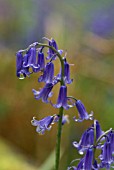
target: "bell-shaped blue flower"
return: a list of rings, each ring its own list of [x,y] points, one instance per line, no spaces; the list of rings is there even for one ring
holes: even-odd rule
[[[38,53],[38,61],[37,65],[41,66],[40,67],[40,71],[44,70],[45,66],[45,62],[44,53],[42,52],[42,48]]]
[[[58,101],[57,99],[57,104],[52,104],[55,108],[59,108],[62,107],[67,110],[68,109],[73,106],[67,104],[67,86],[61,86],[59,92]]]
[[[70,79],[70,68],[69,64],[66,60],[65,58],[64,63],[64,80],[65,84],[71,84],[73,80],[74,79]],[[63,69],[60,69],[60,73],[56,76],[56,80],[59,81],[61,80],[62,70]]]
[[[110,141],[111,145],[112,154],[114,154],[114,132],[112,131],[111,131],[108,136],[109,136]]]
[[[54,60],[56,58],[56,54],[55,51],[50,48],[49,47],[47,54],[49,55],[45,58],[48,60],[50,59]],[[53,38],[49,40],[50,39],[45,38],[48,40],[49,46],[51,46],[57,50],[58,52],[58,47],[56,42]]]
[[[47,129],[49,131],[50,130],[52,126],[50,125],[52,125],[54,120],[54,116],[48,116],[44,118],[43,119],[38,121],[39,120],[34,119],[36,118],[34,116],[33,119],[31,122],[32,125],[37,127],[36,129],[36,133],[37,132],[40,134],[44,134]]]
[[[103,146],[101,155],[98,157],[100,158],[102,163],[101,162],[101,167],[104,168],[110,169],[110,165],[114,162],[114,158],[112,156],[111,142],[107,140],[104,144]]]
[[[96,140],[98,140],[98,139],[104,132],[104,130],[103,132],[98,121],[96,120],[95,119],[96,127]]]
[[[49,103],[48,98],[52,96],[52,92],[51,91],[53,87],[53,84],[51,83],[47,83],[44,87],[44,89],[43,87],[40,91],[36,91],[34,88],[32,91],[34,95],[36,100],[42,99],[42,102],[48,103],[48,101]]]
[[[37,68],[38,70],[40,66],[37,64],[36,57],[36,48],[35,47],[31,47],[29,50],[29,54],[28,63],[29,67],[32,67],[33,71],[33,72],[37,72]]]
[[[86,170],[91,170],[92,169],[93,155],[93,149],[92,148],[88,148],[86,152],[86,154],[84,158],[84,164],[83,169]]]
[[[67,61],[65,59],[64,64],[64,69],[65,83],[67,84],[71,84],[73,80],[74,79],[70,79],[70,67]]]
[[[89,170],[94,169],[94,166],[92,165],[93,161],[93,149],[92,148],[88,148],[84,157],[80,159],[80,161],[76,167],[74,166],[70,167],[69,166],[67,170],[71,170],[69,169],[76,170]],[[73,162],[76,160],[72,161]],[[97,168],[96,170],[98,170]]]
[[[87,147],[93,146],[94,140],[94,132],[93,128],[88,128],[82,135],[81,139],[80,140],[78,144],[75,140],[73,143],[73,146],[78,149],[79,153],[80,154],[84,154],[84,152],[89,148]]]
[[[38,78],[38,82],[52,83],[54,78],[54,64],[52,62],[48,62],[50,63],[47,63],[44,71],[43,75],[42,75]]]
[[[38,64],[36,60],[36,50],[35,46],[33,47],[31,47],[26,53],[23,58],[23,67],[26,68],[32,68],[33,72],[38,72],[40,67]]]
[[[74,117],[74,120],[78,122],[82,122],[84,120],[88,120],[88,119],[92,120],[93,119],[92,115],[93,117],[93,112],[92,112],[89,114],[88,114],[84,105],[80,100],[77,100],[75,104],[78,111],[79,117],[79,119],[76,119],[76,117]]]
[[[21,50],[17,52],[16,55],[16,73],[17,77],[19,77],[21,79],[25,78],[25,77],[30,75],[31,73],[30,71],[29,73],[29,68],[28,67],[24,68],[23,65],[23,61],[24,57],[23,59],[23,53],[22,55],[23,50]]]

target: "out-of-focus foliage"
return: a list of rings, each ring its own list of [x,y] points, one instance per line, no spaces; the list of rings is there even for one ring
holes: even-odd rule
[[[103,129],[105,130],[111,127],[114,128],[114,74],[113,76],[114,68],[114,9],[114,0],[98,0],[94,1],[88,0],[70,0],[72,1],[64,0],[60,1],[44,0],[40,1],[34,0],[1,0],[0,3],[0,75],[1,79],[0,84],[0,135],[10,142],[31,161],[34,160],[34,164],[39,167],[44,165],[43,164],[54,149],[56,142],[56,125],[54,125],[51,131],[47,132],[44,136],[40,136],[35,132],[35,128],[31,126],[30,122],[33,116],[35,116],[40,119],[48,115],[53,115],[59,111],[39,101],[34,100],[32,92],[32,88],[39,89],[43,84],[37,83],[38,76],[37,74],[23,80],[18,80],[15,74],[15,54],[18,49],[26,48],[30,44],[36,41],[43,42],[42,37],[54,38],[58,43],[59,47],[68,53],[67,55],[69,63],[74,64],[71,68],[71,76],[74,80],[72,85],[68,86],[68,94],[82,100],[89,112],[93,109],[95,118],[98,119]],[[64,112],[69,115],[70,123],[63,127],[62,138],[62,146],[65,151],[61,159],[61,165],[60,169],[63,170],[67,167],[73,158],[77,158],[77,152],[72,146],[72,140],[78,140],[85,128],[89,127],[91,123],[90,121],[84,121],[84,123],[77,123],[73,122],[72,117],[77,113],[75,108]],[[13,160],[17,162],[14,157],[10,160],[5,159],[7,155],[3,149],[3,153],[0,157],[6,162],[3,168],[13,165],[11,161]],[[58,89],[54,89],[55,97],[51,99],[55,101],[59,90],[59,85]],[[57,64],[56,71],[59,71],[59,64]],[[14,168],[8,170],[18,170]],[[20,166],[23,164],[20,160]],[[1,164],[1,158],[0,160],[0,166]]]
[[[35,170],[38,168],[34,168],[29,162],[28,163],[25,157],[14,149],[11,145],[12,144],[9,144],[1,138],[0,139],[0,169],[3,170]]]

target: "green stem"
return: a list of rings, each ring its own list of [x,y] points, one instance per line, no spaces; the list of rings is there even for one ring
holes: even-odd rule
[[[57,137],[56,144],[56,153],[55,166],[55,170],[58,170],[59,168],[60,154],[60,148],[61,138],[62,126],[62,122],[63,110],[64,110],[62,106],[59,110],[60,120],[59,118],[58,127]]]

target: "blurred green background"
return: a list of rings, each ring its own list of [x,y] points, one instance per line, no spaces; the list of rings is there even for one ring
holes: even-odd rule
[[[86,107],[88,112],[94,111],[94,117],[99,120],[103,130],[107,130],[111,127],[114,128],[114,16],[114,0],[69,0],[60,0],[56,1],[52,0],[0,0],[0,64],[0,75],[1,79],[0,84],[0,170],[49,170],[53,169],[54,161],[54,152],[56,141],[57,124],[53,126],[50,132],[46,132],[44,136],[40,136],[35,132],[35,128],[31,126],[31,120],[34,115],[38,120],[48,115],[52,115],[59,112],[57,110],[48,105],[34,99],[32,92],[32,88],[39,89],[42,85],[37,83],[38,74],[36,74],[24,80],[19,80],[16,76],[15,69],[15,54],[19,49],[23,49],[27,47],[32,43],[36,41],[43,42],[42,37],[54,38],[57,42],[60,48],[67,52],[68,62],[75,65],[71,67],[71,76],[74,80],[72,84],[68,87],[68,93],[83,101]],[[82,123],[77,123],[73,122],[72,117],[77,114],[76,108],[72,108],[71,110],[64,112],[69,115],[70,124],[66,124],[63,128],[62,137],[62,153],[60,167],[61,170],[66,170],[71,161],[79,157],[75,148],[73,148],[72,143],[75,139],[78,141],[85,128],[89,127],[93,123],[89,121],[85,121]],[[55,98],[57,97],[58,87],[55,90]],[[59,70],[58,65],[57,66],[56,70]]]

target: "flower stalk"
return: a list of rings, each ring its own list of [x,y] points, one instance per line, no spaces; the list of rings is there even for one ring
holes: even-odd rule
[[[58,170],[59,169],[60,155],[60,148],[61,140],[62,126],[62,118],[64,109],[65,108],[61,107],[60,106],[59,113],[60,118],[58,124],[58,129],[56,141],[56,151],[55,166],[55,170]],[[47,47],[52,49],[57,55],[61,63],[62,72],[61,77],[61,85],[64,85],[64,62],[61,55],[59,53],[56,49],[51,46],[49,46],[46,44],[44,44],[38,43],[39,46]]]
[[[62,126],[62,122],[63,110],[64,110],[62,106],[59,110],[60,119],[59,120],[58,125],[58,129],[56,143],[56,152],[55,165],[55,170],[58,170],[59,168],[60,154],[60,148],[61,140]]]

